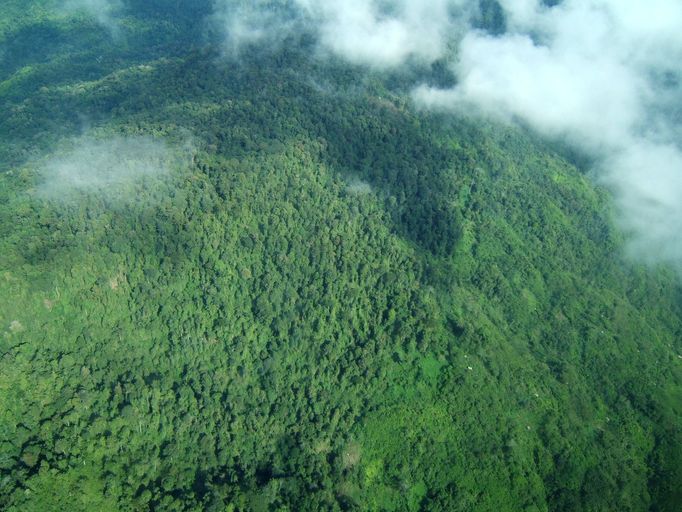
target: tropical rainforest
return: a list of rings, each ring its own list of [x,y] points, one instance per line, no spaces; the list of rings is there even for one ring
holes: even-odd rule
[[[222,511],[675,511],[682,502],[682,295],[677,269],[630,259],[609,190],[590,174],[590,161],[556,138],[545,138],[523,124],[418,107],[408,92],[420,81],[447,88],[458,81],[442,61],[383,70],[319,55],[314,34],[288,34],[275,43],[250,42],[227,50],[216,32],[206,28],[215,10],[211,0],[124,0],[108,20],[104,7],[94,13],[56,0],[2,0],[0,16],[0,509],[10,511]],[[482,1],[478,23],[492,32],[505,30],[498,2]],[[267,8],[287,10],[287,2],[274,1]]]

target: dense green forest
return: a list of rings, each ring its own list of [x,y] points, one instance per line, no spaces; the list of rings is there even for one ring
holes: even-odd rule
[[[670,269],[643,267],[623,257],[623,237],[614,226],[610,198],[566,150],[521,128],[416,109],[406,94],[417,71],[375,72],[314,55],[305,36],[270,48],[245,47],[237,57],[225,54],[204,27],[212,8],[209,0],[126,0],[115,34],[80,10],[62,10],[51,0],[3,0],[0,19],[0,509],[10,511],[309,511],[328,510],[482,511],[675,511],[682,502],[682,305],[680,281]],[[453,80],[437,65],[418,72],[434,82]]]

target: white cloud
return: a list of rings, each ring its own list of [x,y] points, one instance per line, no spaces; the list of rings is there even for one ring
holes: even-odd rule
[[[214,18],[225,32],[228,51],[238,50],[242,45],[257,42],[279,42],[287,35],[303,29],[310,29],[319,37],[320,49],[341,57],[351,62],[377,68],[386,68],[400,65],[409,59],[432,61],[442,56],[447,50],[447,44],[457,30],[462,28],[463,12],[471,10],[472,2],[465,0],[395,0],[391,1],[369,0],[291,0],[273,8],[272,2],[261,0],[245,4],[236,0],[220,0],[217,4]]]
[[[604,179],[614,192],[618,200],[620,225],[631,237],[629,247],[631,255],[650,263],[664,262],[679,268],[682,263],[682,154],[677,146],[652,143],[639,140],[621,152],[610,155],[605,162],[607,168]]]
[[[190,142],[174,150],[162,141],[148,137],[141,136],[125,137],[115,136],[104,139],[84,136],[64,143],[62,148],[48,160],[37,166],[41,181],[37,189],[38,196],[47,199],[60,201],[72,199],[84,194],[91,195],[95,194],[119,201],[134,202],[138,199],[135,194],[151,178],[162,178],[169,175],[175,169],[186,164],[187,157],[191,148]]]
[[[454,21],[450,14],[450,8],[457,3],[450,0],[434,0],[430,2],[403,0],[390,3],[390,9],[381,9],[388,3],[362,0],[349,0],[342,2],[331,0],[296,0],[298,4],[318,26],[322,44],[332,52],[355,63],[379,67],[389,67],[399,65],[411,58],[432,61],[437,59],[443,55]]]
[[[289,35],[299,29],[297,16],[297,12],[286,8],[285,2],[275,6],[270,0],[253,0],[248,2],[237,0],[215,0],[214,12],[210,19],[211,28],[221,34],[224,40],[224,49],[228,55],[235,57],[246,46],[257,43],[264,45],[278,45]]]
[[[507,15],[508,32],[498,37],[472,30],[462,39],[454,69],[458,79],[457,86],[447,91],[421,87],[414,92],[415,99],[425,106],[466,111],[476,110],[507,119],[521,119],[545,135],[564,138],[601,161],[601,177],[612,188],[620,214],[620,223],[629,234],[633,253],[642,256],[645,248],[651,258],[682,265],[682,207],[682,158],[679,120],[668,114],[681,99],[679,86],[674,83],[682,77],[682,4],[673,0],[656,0],[647,3],[631,0],[566,0],[551,9],[537,0],[500,0]]]
[[[551,48],[535,45],[529,36],[517,34],[499,38],[472,32],[462,40],[460,47],[461,56],[455,68],[460,80],[456,88],[446,91],[435,91],[421,86],[414,95],[422,103],[432,106],[458,108],[475,105],[486,113],[509,117],[519,117],[531,122],[537,129],[550,136],[567,136],[571,139],[591,146],[618,145],[628,130],[640,117],[641,98],[646,86],[632,70],[618,62],[599,57],[592,59],[579,54],[555,51]]]

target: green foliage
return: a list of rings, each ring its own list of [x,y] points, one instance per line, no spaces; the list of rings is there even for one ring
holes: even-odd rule
[[[219,58],[213,48],[195,49],[206,4],[186,2],[125,2],[126,40],[115,43],[91,22],[54,12],[49,2],[33,2],[20,17],[14,1],[0,16],[0,42],[15,50],[3,61],[0,88],[0,463],[0,507],[4,510],[480,510],[674,510],[681,499],[682,314],[678,280],[667,271],[638,268],[620,260],[621,240],[611,224],[609,198],[555,149],[521,130],[419,113],[380,76],[369,76],[359,88],[360,70],[311,59],[295,44],[264,54],[248,48],[238,62]],[[141,136],[164,140],[181,155],[168,172],[125,184],[125,200],[100,188],[56,196],[40,194],[50,161],[80,139],[85,118],[89,136],[103,142]],[[56,43],[46,54],[31,44],[43,37]]]

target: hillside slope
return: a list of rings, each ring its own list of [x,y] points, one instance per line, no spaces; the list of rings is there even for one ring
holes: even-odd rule
[[[200,12],[183,16],[183,3],[129,3],[124,42],[111,45],[110,35],[74,14],[51,14],[51,2],[34,2],[20,23],[0,23],[2,44],[26,49],[4,54],[0,93],[0,507],[9,511],[79,510],[676,510],[682,477],[682,304],[678,279],[665,269],[645,269],[621,258],[623,241],[611,222],[609,198],[555,148],[520,129],[417,111],[401,91],[403,80],[309,58],[303,40],[269,52],[247,49],[237,61],[223,57],[199,35]],[[30,48],[39,32],[58,42],[47,56]]]

